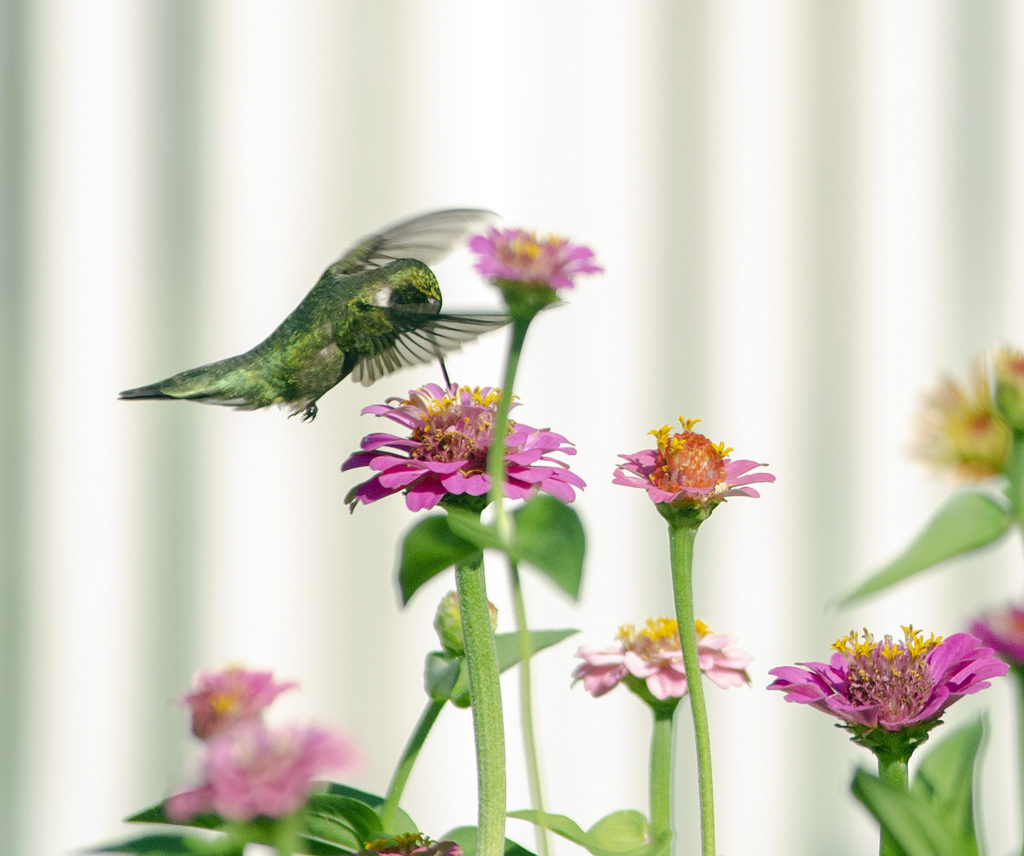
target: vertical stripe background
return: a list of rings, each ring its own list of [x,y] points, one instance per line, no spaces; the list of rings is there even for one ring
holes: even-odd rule
[[[689,415],[741,454],[769,462],[779,480],[756,502],[729,502],[698,539],[698,612],[719,632],[736,633],[755,656],[753,689],[711,695],[721,852],[860,853],[873,846],[873,827],[846,791],[853,768],[869,762],[821,717],[763,692],[772,665],[823,657],[835,636],[866,624],[882,634],[907,623],[950,634],[979,610],[1020,595],[1019,543],[956,563],[846,612],[828,605],[853,582],[896,553],[951,487],[910,457],[918,401],[943,372],[965,374],[971,357],[996,342],[1023,344],[1020,231],[1024,218],[1024,13],[1012,3],[647,2],[642,4],[411,2],[5,2],[0,5],[0,649],[0,820],[13,853],[58,853],[129,834],[119,819],[186,782],[191,758],[182,713],[170,704],[196,670],[235,661],[272,668],[303,685],[276,714],[336,724],[362,748],[352,784],[380,792],[419,712],[422,656],[434,643],[429,620],[447,582],[438,580],[400,612],[393,587],[394,544],[413,520],[398,500],[348,514],[341,499],[355,479],[337,466],[375,424],[358,410],[433,377],[411,370],[368,389],[345,383],[324,398],[316,422],[182,404],[116,402],[116,392],[248,348],[273,328],[352,239],[416,211],[448,206],[489,206],[513,223],[560,231],[596,247],[607,275],[587,281],[532,329],[518,387],[524,421],[551,426],[576,441],[590,551],[581,604],[569,604],[539,579],[528,580],[528,610],[537,627],[579,627],[579,642],[607,640],[619,625],[670,610],[664,525],[640,495],[609,485],[616,454],[644,447],[647,429]],[[548,807],[587,825],[617,807],[645,808],[648,719],[625,692],[595,701],[569,683],[575,639],[536,661]],[[406,792],[414,817],[435,834],[473,819],[472,747],[466,713],[444,713]],[[992,733],[982,772],[983,826],[992,853],[1018,845],[1013,753],[1011,688],[1000,685],[951,709],[951,725],[988,711]],[[505,340],[497,333],[453,356],[449,367],[467,384],[495,383]],[[449,308],[496,307],[460,253],[439,267]],[[691,738],[683,715],[677,769],[681,848],[695,814]],[[508,682],[511,808],[527,805],[512,681]],[[499,562],[492,563],[491,597],[507,615],[510,602]],[[530,845],[530,829],[512,822],[509,833]]]

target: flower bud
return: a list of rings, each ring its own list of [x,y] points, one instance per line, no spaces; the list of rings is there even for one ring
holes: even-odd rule
[[[1024,352],[1014,350],[1007,347],[1000,347],[993,355],[993,364],[995,379],[995,400],[998,413],[1010,428],[1016,432],[1024,431]]]
[[[462,627],[462,623],[457,592],[451,590],[442,600],[439,605],[435,617],[434,626],[442,646],[446,652],[454,656],[463,656],[465,652]],[[497,608],[489,601],[488,606],[492,631],[497,628]]]

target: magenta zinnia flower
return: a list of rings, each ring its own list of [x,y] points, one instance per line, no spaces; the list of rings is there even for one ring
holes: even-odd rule
[[[975,621],[969,631],[985,644],[991,647],[998,656],[1012,665],[1024,666],[1024,607],[1011,606],[1001,611],[989,613]]]
[[[926,640],[921,632],[906,625],[903,642],[895,641],[889,635],[878,643],[866,629],[860,639],[854,631],[832,644],[835,651],[829,663],[809,662],[772,669],[769,673],[777,678],[767,689],[784,691],[786,701],[804,703],[838,718],[857,731],[883,730],[894,732],[916,726],[931,727],[950,704],[961,697],[989,686],[988,678],[1006,674],[1008,667],[975,637],[964,632],[945,638],[931,636]]]
[[[412,854],[422,854],[422,856],[461,856],[462,851],[458,844],[450,840],[433,841],[427,836],[421,833],[403,833],[387,839],[380,839],[372,841],[366,843],[364,852],[377,854],[377,856],[412,856]]]
[[[555,236],[537,237],[536,233],[521,229],[499,229],[492,227],[486,234],[473,236],[469,241],[469,247],[478,257],[474,268],[487,279],[547,286],[555,290],[573,287],[573,277],[582,274],[602,272],[602,268],[593,261],[594,252],[586,246],[574,244],[563,238]]]
[[[705,436],[691,430],[698,420],[679,418],[683,431],[674,433],[668,425],[650,432],[656,439],[656,448],[619,456],[627,462],[617,466],[612,483],[646,489],[653,502],[690,506],[709,506],[732,496],[758,497],[759,493],[749,484],[775,481],[775,476],[767,472],[749,473],[756,467],[767,466],[751,460],[732,460],[727,456],[732,450],[720,443],[715,445]]]
[[[603,648],[581,646],[575,655],[584,660],[573,672],[574,681],[582,680],[587,691],[596,698],[610,691],[629,675],[644,681],[652,696],[659,700],[682,697],[687,691],[687,681],[676,620],[667,618],[647,619],[641,630],[627,624],[620,627],[617,645]],[[704,622],[697,620],[696,625],[700,671],[721,688],[735,687],[750,682],[746,667],[752,659],[750,653],[731,647],[736,637],[713,634]]]
[[[352,508],[358,503],[368,503],[401,491],[405,493],[409,510],[431,509],[446,495],[486,496],[491,486],[486,467],[500,390],[493,388],[472,388],[453,384],[446,389],[431,383],[410,392],[408,399],[389,398],[385,404],[368,406],[361,412],[387,417],[411,431],[406,437],[385,433],[368,434],[361,442],[361,451],[352,454],[342,465],[342,471],[366,465],[379,473],[351,490],[346,500]],[[586,484],[552,453],[574,455],[575,449],[564,436],[509,420],[506,444],[504,496],[513,499],[525,498],[540,489],[567,503],[575,498],[574,488],[583,488]]]
[[[246,821],[259,816],[279,818],[293,813],[303,806],[312,789],[314,778],[329,770],[341,769],[352,765],[354,753],[343,738],[331,732],[316,728],[292,728],[271,730],[259,721],[246,721],[207,740],[204,763],[205,781],[199,788],[170,797],[164,805],[169,820],[185,821],[201,813],[214,811],[227,820]]]
[[[204,740],[241,722],[257,719],[265,708],[281,693],[298,685],[294,682],[277,683],[270,671],[251,671],[238,667],[231,667],[222,671],[201,673],[196,677],[193,692],[181,698],[181,702],[191,708],[193,734]]]

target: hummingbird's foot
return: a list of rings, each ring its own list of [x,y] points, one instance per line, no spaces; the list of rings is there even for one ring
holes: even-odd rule
[[[318,407],[315,401],[309,404],[303,413],[301,420],[303,422],[311,422],[316,418],[318,411]]]

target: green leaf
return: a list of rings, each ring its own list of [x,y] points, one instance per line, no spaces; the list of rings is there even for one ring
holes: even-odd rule
[[[457,842],[463,852],[463,856],[476,856],[477,830],[475,826],[463,826],[451,830],[441,838]],[[504,856],[536,856],[532,852],[507,837],[505,841]]]
[[[930,750],[919,767],[910,790],[925,799],[944,817],[956,838],[966,840],[975,840],[973,805],[973,778],[975,763],[985,729],[981,720],[954,731]]]
[[[399,587],[403,605],[407,604],[416,590],[439,573],[472,555],[478,547],[455,534],[449,525],[449,515],[435,515],[426,518],[417,524],[407,533],[402,542],[399,565]]]
[[[887,783],[861,769],[855,774],[851,787],[853,793],[890,834],[906,856],[978,856],[977,844],[972,839],[965,839],[956,835],[944,815],[918,793],[908,793]]]
[[[992,543],[1004,534],[1011,524],[1012,518],[1007,509],[987,494],[969,492],[955,495],[937,512],[924,529],[903,553],[843,598],[839,605],[844,606],[897,583],[916,573],[946,560]]]
[[[382,796],[367,792],[339,783],[327,782],[326,794],[349,797],[370,807],[377,814],[386,799]],[[410,832],[419,832],[418,828],[409,815],[401,809],[397,809],[391,829],[385,831],[389,836]]]
[[[380,820],[375,811],[362,801],[348,796],[329,793],[311,795],[301,814],[301,837],[313,843],[328,845],[331,849],[325,852],[341,853],[360,850],[366,841],[380,836],[382,832]]]
[[[456,507],[450,507],[448,511],[448,518],[451,531],[460,538],[475,545],[479,549],[502,549],[502,543],[497,533],[492,526],[481,521],[478,514]]]
[[[464,657],[452,657],[441,652],[431,652],[427,657],[425,672],[425,687],[431,698],[438,701],[450,701],[458,707],[465,708],[470,706],[468,675]],[[495,641],[499,670],[503,672],[520,662],[519,640],[517,633],[495,634]],[[529,631],[529,648],[531,656],[578,632],[574,629]]]
[[[126,818],[124,822],[152,823],[176,825],[215,830],[222,829],[224,822],[216,813],[205,813],[197,815],[186,822],[167,819],[164,810],[164,803],[162,802]]]
[[[575,510],[552,496],[538,495],[515,512],[515,537],[514,550],[516,557],[529,563],[542,572],[574,599],[578,601],[585,548],[585,537],[582,525]]]
[[[621,811],[615,812],[596,822],[587,833],[567,816],[528,810],[508,812],[509,817],[526,820],[538,825],[542,818],[546,828],[579,845],[596,856],[667,856],[670,845],[670,832],[652,841],[648,821],[641,813],[634,811]]]
[[[203,840],[180,835],[160,834],[144,836],[118,843],[103,846],[87,851],[94,853],[122,853],[145,854],[149,856],[179,856],[183,853],[187,856],[241,856],[244,844],[221,837],[215,841]]]

